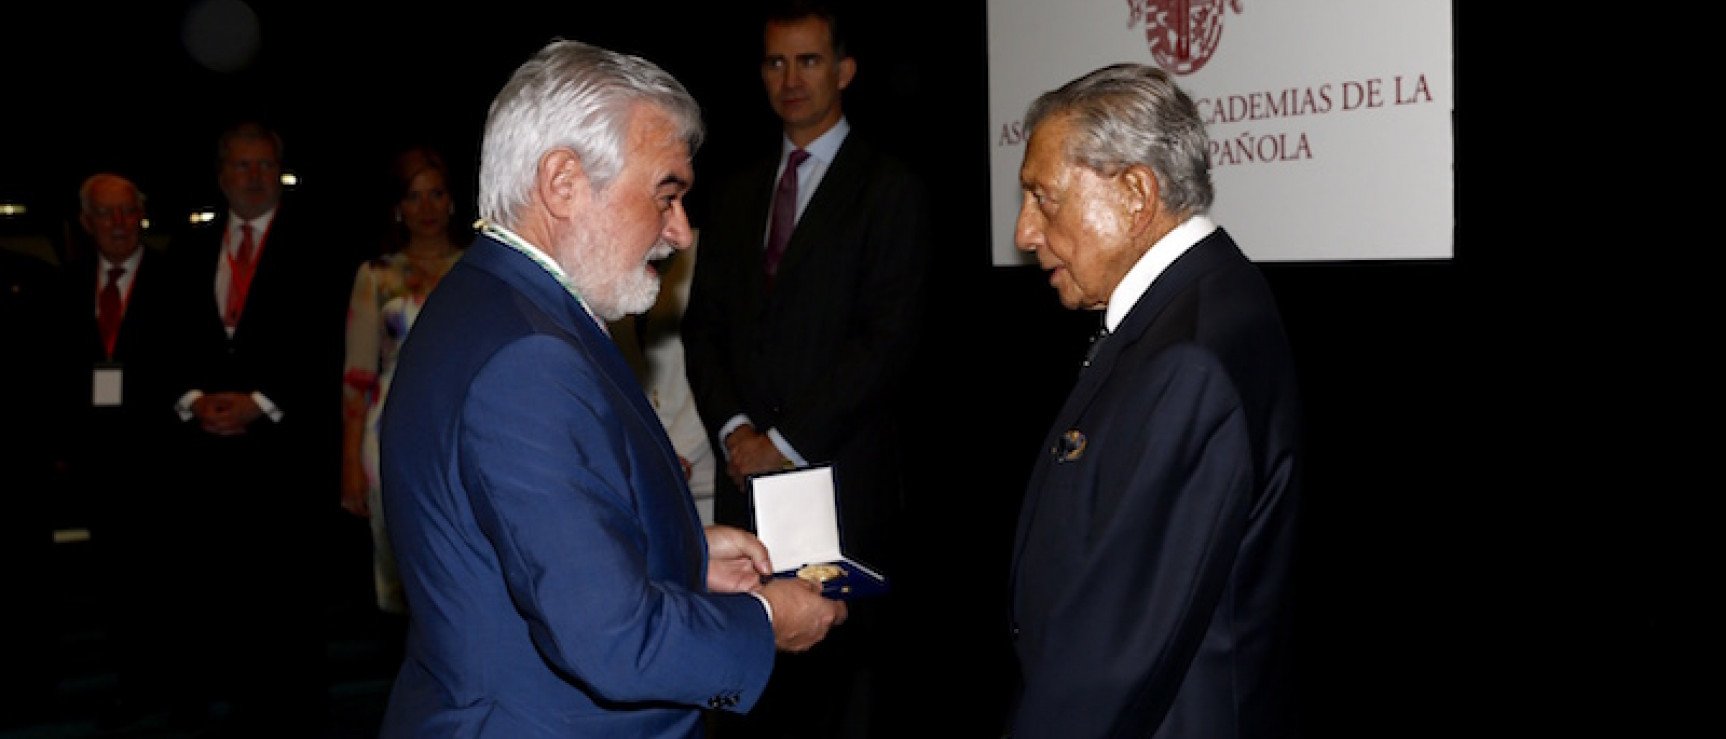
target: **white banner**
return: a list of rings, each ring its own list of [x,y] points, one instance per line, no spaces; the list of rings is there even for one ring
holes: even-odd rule
[[[1093,69],[1118,62],[1148,62],[1173,72],[1205,117],[1212,142],[1211,163],[1217,194],[1211,216],[1233,235],[1250,257],[1261,262],[1451,258],[1454,239],[1453,47],[1451,0],[988,0],[988,30],[993,262],[1001,266],[1031,263],[1012,243],[1021,195],[1017,178],[1024,148],[1023,112],[1035,97]]]

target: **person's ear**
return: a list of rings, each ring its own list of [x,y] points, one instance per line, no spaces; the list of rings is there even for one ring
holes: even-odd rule
[[[552,216],[562,219],[574,217],[582,203],[588,198],[588,180],[579,158],[574,151],[566,148],[558,148],[545,153],[540,159],[536,175],[536,191],[540,199]]]
[[[1141,234],[1145,228],[1149,226],[1155,214],[1160,194],[1158,183],[1154,174],[1149,168],[1141,164],[1133,164],[1122,171],[1118,178],[1126,205],[1126,216],[1130,223],[1129,229],[1135,235]]]
[[[840,60],[838,67],[839,74],[838,87],[841,90],[846,89],[852,80],[856,72],[856,60],[852,57],[846,57]]]

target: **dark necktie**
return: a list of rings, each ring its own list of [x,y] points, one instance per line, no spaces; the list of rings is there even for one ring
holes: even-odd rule
[[[767,247],[764,260],[765,273],[771,285],[796,222],[796,204],[798,185],[797,167],[810,155],[806,150],[795,149],[790,154],[776,191],[773,206]]]
[[[238,253],[230,262],[231,272],[227,303],[224,315],[226,325],[231,328],[237,325],[246,299],[254,269],[255,247],[251,224],[241,224],[242,238]]]
[[[113,357],[115,345],[123,314],[122,302],[118,281],[126,271],[124,267],[111,267],[107,273],[108,278],[98,297],[98,324],[107,357]]]
[[[1088,347],[1086,353],[1083,366],[1089,367],[1104,342],[1112,334],[1106,326],[1100,326],[1092,336]]]

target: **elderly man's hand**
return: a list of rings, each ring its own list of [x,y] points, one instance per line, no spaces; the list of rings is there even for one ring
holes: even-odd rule
[[[772,623],[776,647],[783,651],[796,652],[806,651],[825,638],[830,628],[844,623],[849,613],[844,602],[822,597],[820,584],[794,577],[780,577],[771,580],[759,590],[767,599],[772,609]]]
[[[232,392],[217,392],[203,395],[192,403],[192,410],[204,431],[216,435],[231,436],[245,433],[248,426],[262,415],[262,410],[248,393]]]
[[[761,578],[772,573],[768,552],[758,538],[748,531],[725,525],[712,525],[705,528],[709,554],[707,582],[709,591],[723,593],[739,593],[753,590],[760,586]]]

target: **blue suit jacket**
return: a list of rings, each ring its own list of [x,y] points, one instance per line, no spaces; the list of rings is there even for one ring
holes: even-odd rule
[[[1034,469],[1022,509],[1013,563],[1012,598],[1014,641],[1024,680],[1014,724],[1014,738],[1136,737],[1229,739],[1296,735],[1291,639],[1300,420],[1295,369],[1272,295],[1258,272],[1220,228],[1171,264],[1099,347],[1060,411]]]
[[[483,235],[439,283],[403,347],[381,428],[382,496],[411,614],[406,658],[393,688],[382,732],[383,737],[699,737],[701,706],[744,712],[764,688],[774,657],[774,639],[762,606],[749,595],[705,592],[705,535],[672,446],[619,351],[579,303],[541,265],[510,247]]]

